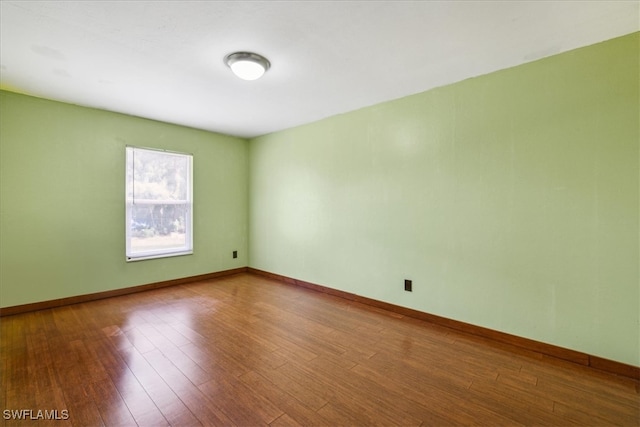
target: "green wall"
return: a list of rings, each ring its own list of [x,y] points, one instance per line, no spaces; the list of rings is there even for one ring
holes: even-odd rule
[[[638,366],[640,329],[639,258],[639,33],[307,125],[257,138],[250,143],[250,263],[252,267]],[[403,279],[413,279],[413,293],[403,292]]]
[[[0,92],[0,305],[5,307],[121,288],[247,266],[248,260],[248,141],[240,139],[123,115],[34,98],[9,92]],[[194,153],[194,255],[129,263],[125,262],[125,221],[124,210],[125,148],[126,144]],[[232,259],[232,250],[239,250],[239,258]]]

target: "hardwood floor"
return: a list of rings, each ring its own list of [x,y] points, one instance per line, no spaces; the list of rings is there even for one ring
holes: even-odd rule
[[[277,426],[300,425],[337,426],[543,425],[636,426],[640,424],[640,387],[636,381],[503,345],[347,300],[273,281],[253,274],[240,274],[229,277],[0,318],[0,384],[2,395],[0,425],[77,426],[111,425],[180,426],[204,425]],[[19,414],[28,420],[6,419]]]

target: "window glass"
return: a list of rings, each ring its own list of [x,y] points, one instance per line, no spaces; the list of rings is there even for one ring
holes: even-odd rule
[[[189,254],[193,253],[192,238],[192,155],[133,147],[126,147],[126,257],[128,261]]]

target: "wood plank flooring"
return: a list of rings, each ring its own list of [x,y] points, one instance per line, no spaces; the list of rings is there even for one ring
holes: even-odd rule
[[[638,426],[640,422],[640,387],[638,382],[521,350],[325,294],[287,285],[251,274],[240,274],[224,278],[1,318],[0,354],[1,426],[165,426],[298,426],[425,426],[470,425]],[[36,419],[41,409],[40,418],[68,415],[68,419]],[[16,420],[17,413],[27,420]]]

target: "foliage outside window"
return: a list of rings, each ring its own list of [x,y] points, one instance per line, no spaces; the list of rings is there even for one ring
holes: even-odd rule
[[[192,237],[192,155],[133,147],[126,147],[126,261],[132,261],[153,258],[191,254],[193,250]]]

